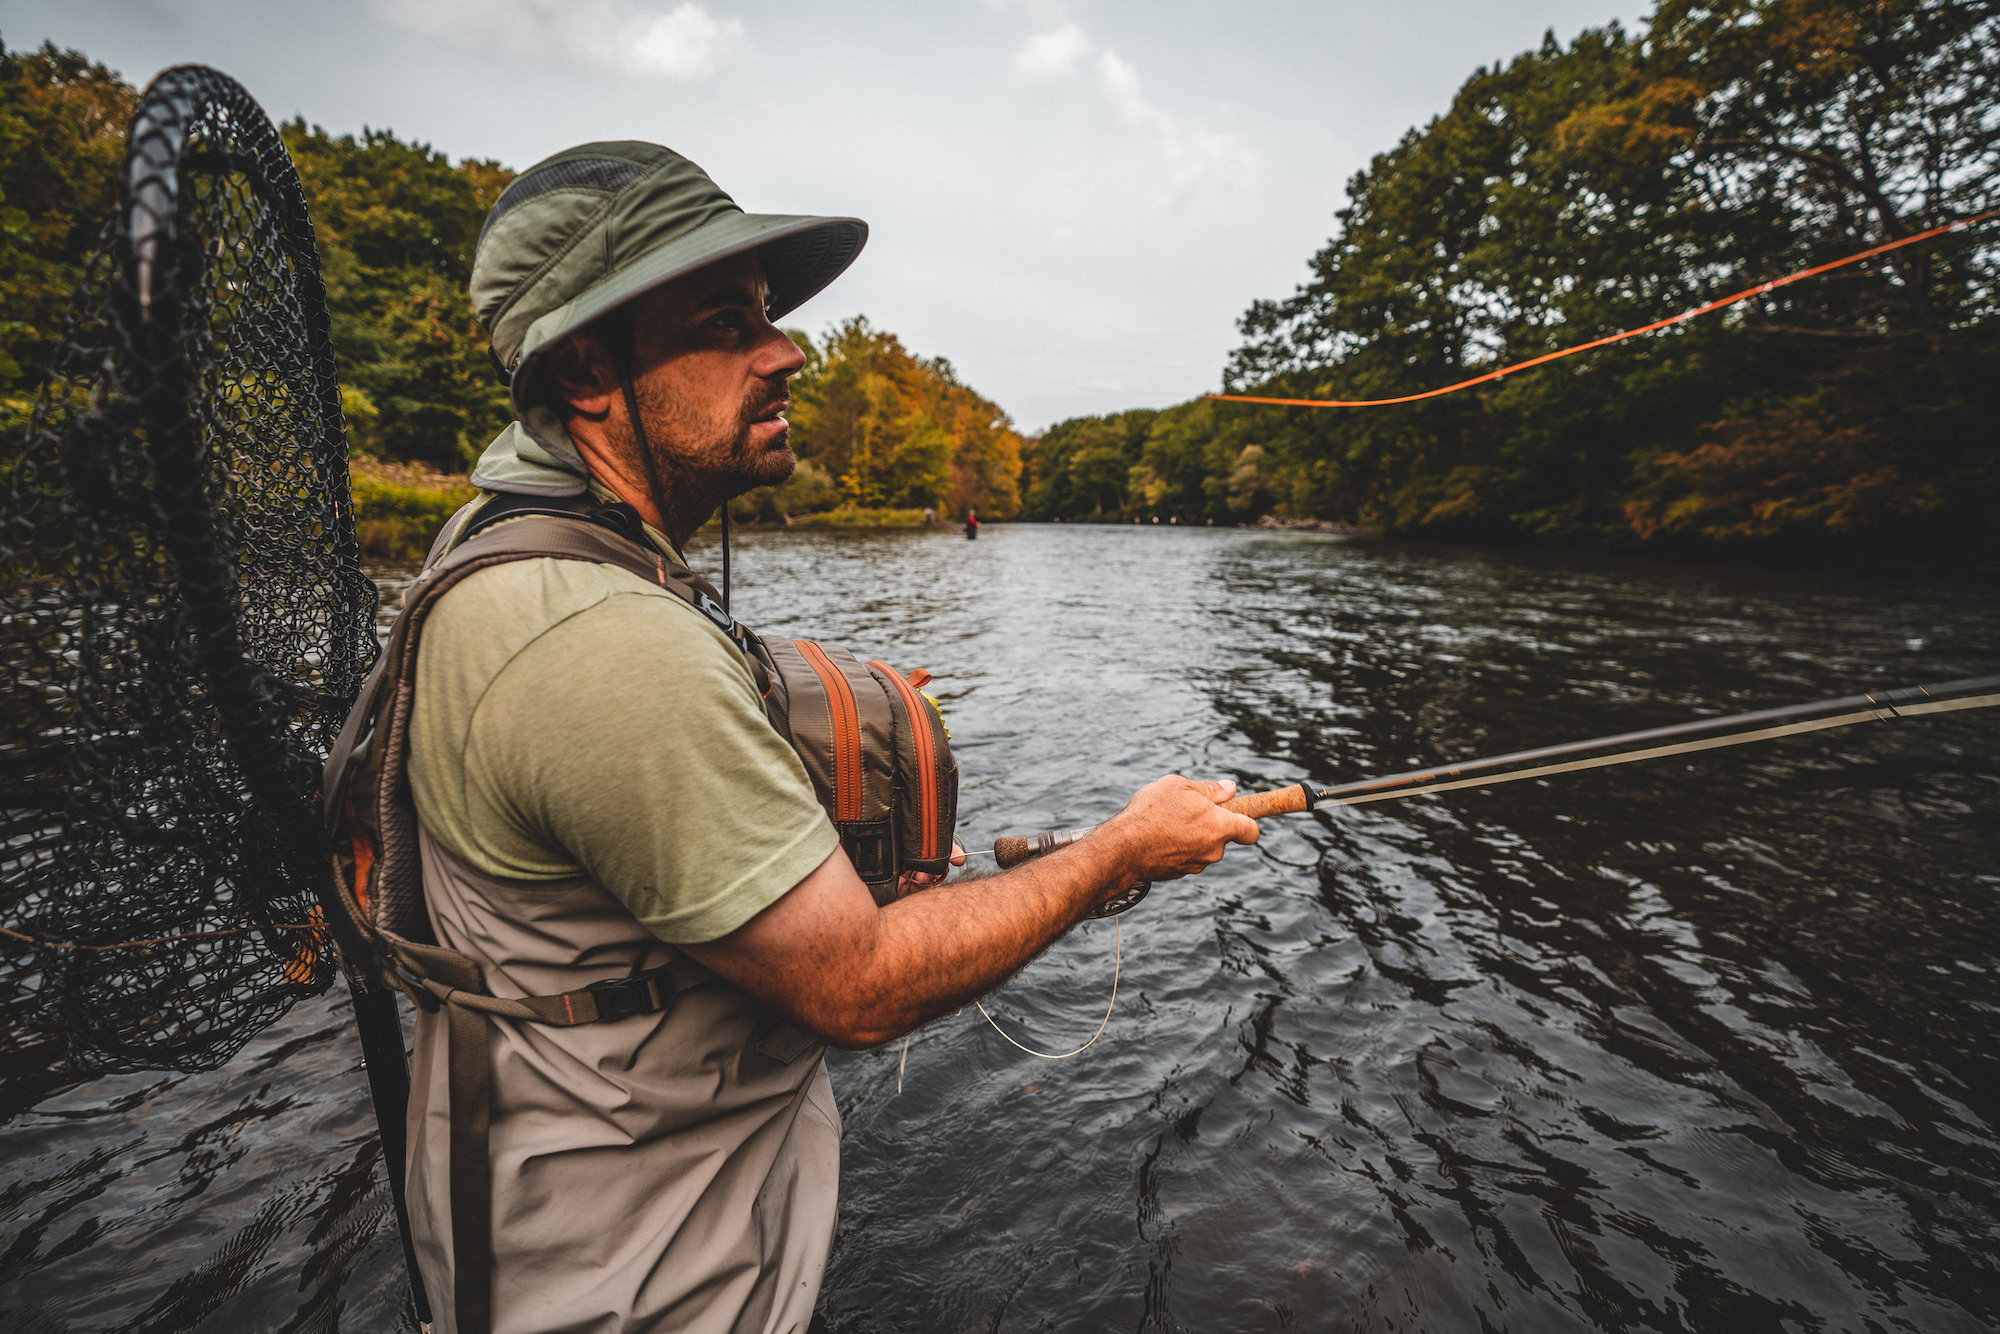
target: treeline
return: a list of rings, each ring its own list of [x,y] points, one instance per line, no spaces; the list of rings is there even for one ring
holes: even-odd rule
[[[1294,296],[1251,306],[1224,388],[1287,397],[1360,399],[1407,395],[1676,313],[1729,292],[2000,205],[2000,8],[1966,0],[1662,0],[1641,37],[1605,27],[1474,74],[1443,113],[1354,177],[1338,228]],[[1917,246],[1758,298],[1721,314],[1429,402],[1373,409],[1285,409],[1197,401],[1161,412],[1074,419],[1047,431],[1031,451],[1027,512],[1042,519],[1168,515],[1236,522],[1274,511],[1447,536],[1639,545],[1896,546],[1992,551],[2000,504],[2000,356],[1995,226]]]
[[[368,494],[388,506],[428,471],[462,474],[508,419],[507,400],[466,294],[474,245],[488,210],[515,173],[493,161],[460,160],[382,130],[338,137],[296,118],[279,126],[303,183],[317,234],[351,449],[358,458],[388,465],[370,475]],[[762,493],[747,504],[774,517],[844,508],[975,506],[1003,518],[1019,511],[1020,440],[1003,411],[961,383],[947,360],[915,357],[896,338],[857,319],[829,331],[821,345],[794,331],[810,362],[794,386],[794,446],[811,465],[780,494]],[[45,45],[35,53],[0,50],[0,430],[18,439],[58,341],[72,290],[111,210],[136,89],[80,53]]]
[[[1022,467],[1022,440],[1001,408],[962,384],[948,359],[915,357],[892,333],[877,330],[859,315],[831,329],[819,344],[802,331],[788,331],[806,354],[808,362],[793,382],[792,443],[802,462],[791,480],[782,487],[757,492],[738,501],[737,512],[749,517],[783,519],[841,509],[937,509],[956,515],[972,507],[995,518],[1013,518],[1021,509],[1018,481]]]

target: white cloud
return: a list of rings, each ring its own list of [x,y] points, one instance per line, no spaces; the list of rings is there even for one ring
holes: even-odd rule
[[[642,0],[374,0],[377,16],[404,28],[510,58],[553,61],[584,72],[647,79],[697,81],[709,78],[731,59],[744,43],[744,25],[738,19],[718,19],[692,0],[686,0],[668,11]]]
[[[1107,49],[1100,56],[1096,66],[1099,86],[1105,98],[1126,123],[1165,132],[1173,130],[1173,119],[1164,109],[1145,99],[1137,69],[1114,51]]]
[[[1089,39],[1082,29],[1073,23],[1065,23],[1055,28],[1030,37],[1017,54],[1013,63],[1016,72],[1029,79],[1042,81],[1055,79],[1072,73],[1078,62],[1088,54],[1090,47]]]
[[[1185,126],[1171,113],[1145,95],[1137,69],[1113,50],[1105,49],[1096,62],[1097,87],[1122,122],[1153,134],[1175,185],[1184,189],[1206,181],[1228,184],[1248,184],[1257,172],[1257,154],[1232,134]]]
[[[1095,90],[1122,123],[1151,137],[1166,165],[1168,178],[1178,191],[1206,183],[1246,186],[1257,174],[1258,156],[1250,147],[1229,133],[1183,125],[1177,117],[1146,95],[1137,67],[1109,47],[1100,50],[1093,65]],[[1029,37],[1011,62],[1017,75],[1036,82],[1050,82],[1073,78],[1096,47],[1086,32],[1075,23],[1066,21]]]

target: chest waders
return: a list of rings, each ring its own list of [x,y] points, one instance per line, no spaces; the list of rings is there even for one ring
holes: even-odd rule
[[[406,593],[404,608],[326,763],[323,810],[331,840],[342,952],[371,1001],[357,1008],[389,1173],[400,1204],[406,1163],[407,1068],[392,989],[446,1022],[453,1311],[459,1334],[490,1334],[492,1313],[489,1016],[558,1027],[615,1021],[669,1010],[680,993],[717,979],[682,955],[666,965],[550,995],[507,998],[492,996],[478,962],[437,942],[424,898],[415,805],[406,770],[422,629],[440,597],[480,570],[525,559],[581,560],[620,568],[678,597],[715,624],[743,654],[774,727],[796,750],[854,865],[879,905],[894,900],[904,872],[945,873],[955,820],[957,775],[942,718],[920,690],[926,674],[906,678],[881,662],[863,664],[838,646],[758,637],[727,615],[712,585],[646,543],[634,511],[593,501],[504,496],[466,509],[448,525],[425,568]]]

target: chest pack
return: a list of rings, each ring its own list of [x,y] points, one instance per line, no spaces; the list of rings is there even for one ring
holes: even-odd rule
[[[365,992],[380,1000],[398,990],[430,1014],[445,1013],[449,1069],[453,1311],[459,1334],[488,1334],[491,1278],[488,1016],[565,1027],[666,1011],[680,992],[714,979],[679,953],[666,965],[549,996],[493,997],[476,960],[436,942],[423,893],[415,806],[406,768],[422,630],[433,607],[459,582],[497,564],[541,558],[588,561],[625,570],[683,600],[721,630],[744,656],[774,729],[794,748],[855,869],[879,905],[894,901],[906,872],[942,874],[948,869],[957,804],[957,770],[942,717],[923,689],[928,673],[901,674],[882,661],[862,661],[836,645],[759,636],[731,618],[712,585],[646,543],[636,512],[581,497],[573,501],[505,496],[466,507],[450,524],[410,589],[387,643],[327,759],[322,803],[332,846],[343,956]],[[401,1220],[402,1110],[389,1104],[408,1096],[375,1079],[375,1065],[402,1058],[400,1026],[377,1005],[359,1016]]]
[[[756,635],[725,612],[714,586],[644,542],[637,515],[622,505],[504,496],[457,516],[405,596],[405,607],[328,760],[324,793],[344,888],[350,889],[364,929],[385,929],[405,939],[423,939],[427,932],[414,862],[415,812],[407,781],[408,728],[422,628],[436,601],[463,579],[499,563],[542,558],[585,560],[624,569],[680,597],[722,631],[745,657],[773,728],[792,746],[857,873],[880,905],[893,901],[907,872],[943,875],[948,868],[957,807],[957,769],[941,714],[922,688],[932,678],[923,670],[904,675],[881,660],[863,661],[837,645]]]

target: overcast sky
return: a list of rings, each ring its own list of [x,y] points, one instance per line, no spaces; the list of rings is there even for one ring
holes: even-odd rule
[[[517,169],[575,142],[607,138],[657,139],[697,160],[749,211],[853,214],[871,223],[871,243],[851,272],[792,318],[812,331],[861,312],[923,354],[949,356],[965,379],[1031,431],[1071,415],[1168,404],[1214,388],[1248,302],[1290,293],[1329,234],[1350,175],[1438,111],[1474,68],[1615,19],[1633,27],[1648,7],[1633,0],[1127,0],[853,0],[812,4],[747,0],[6,0],[0,35],[16,51],[50,41],[80,48],[139,85],[171,63],[207,62],[239,78],[276,119],[299,114],[338,133],[385,127],[458,157],[491,157]]]

